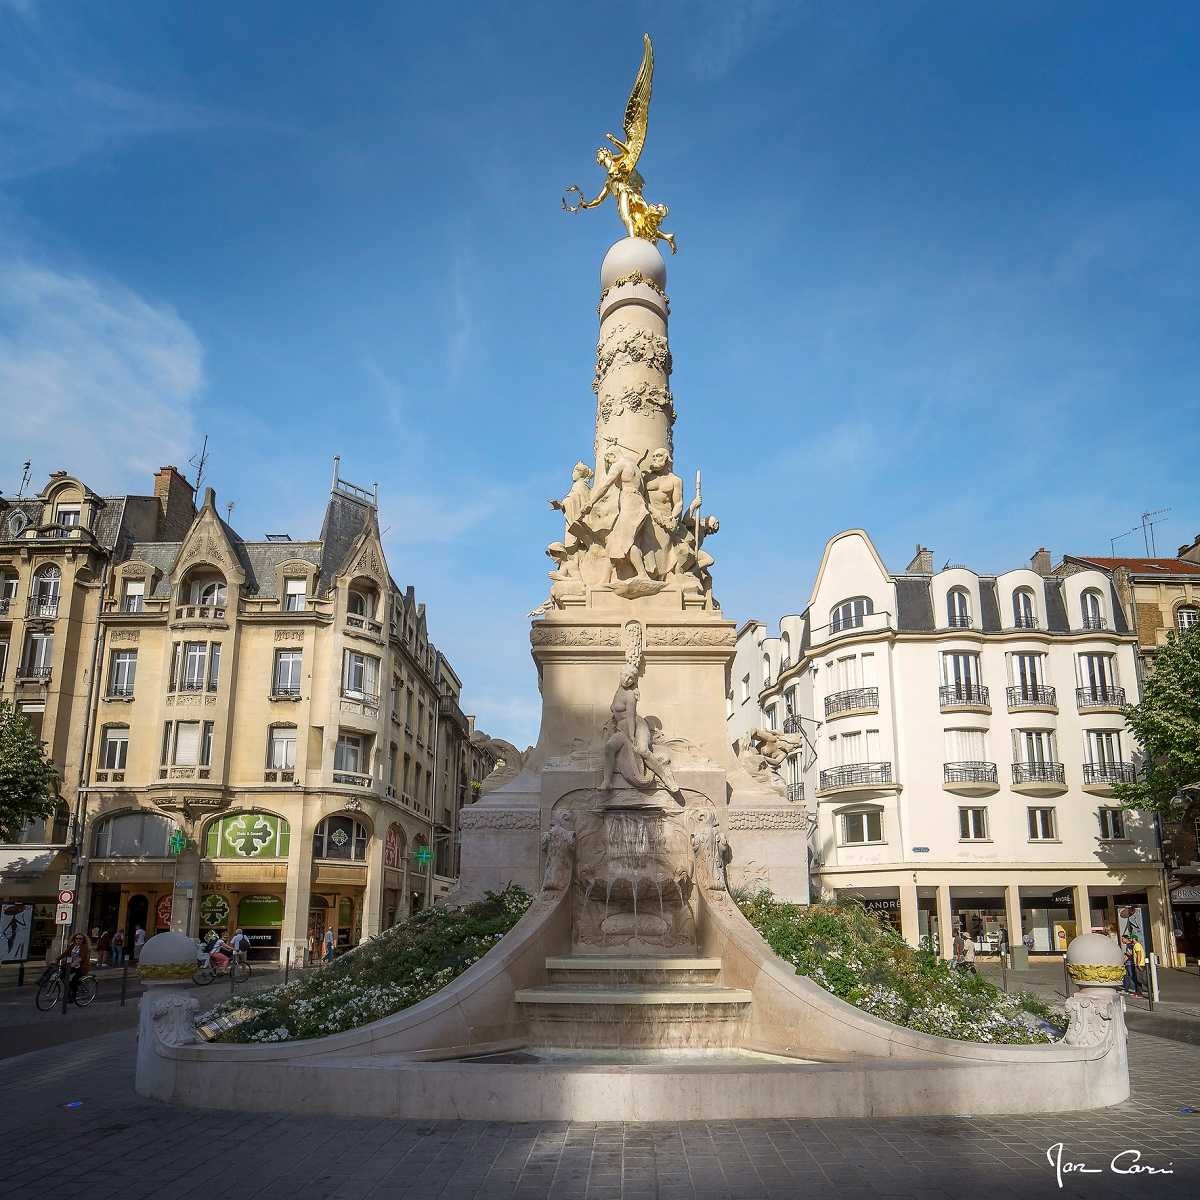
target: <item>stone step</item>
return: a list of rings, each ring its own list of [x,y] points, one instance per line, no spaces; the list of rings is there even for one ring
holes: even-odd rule
[[[752,994],[749,990],[702,984],[671,984],[654,986],[624,985],[606,987],[586,984],[552,984],[539,988],[518,989],[515,994],[516,1002],[526,1004],[640,1006],[665,1005],[738,1005],[752,1003]]]
[[[574,955],[546,958],[547,973],[550,983],[589,983],[611,986],[629,984],[653,985],[697,983],[717,984],[722,966],[720,958],[704,958],[693,956],[623,956]]]

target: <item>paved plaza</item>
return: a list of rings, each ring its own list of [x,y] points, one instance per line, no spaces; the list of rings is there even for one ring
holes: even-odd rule
[[[1196,1196],[1200,1191],[1200,1113],[1180,1113],[1182,1107],[1200,1107],[1200,1047],[1132,1033],[1133,1099],[1117,1108],[1065,1116],[632,1124],[429,1122],[260,1116],[184,1110],[142,1100],[133,1093],[134,1032],[122,1031],[0,1061],[0,1100],[8,1119],[0,1182],[2,1200],[77,1192],[89,1200],[236,1196],[264,1200],[350,1200],[510,1198],[517,1200],[691,1200],[831,1196],[847,1200],[919,1197],[983,1200],[1036,1196],[1082,1198]],[[1173,1175],[1118,1175],[1109,1169],[1114,1154],[1140,1150],[1142,1164],[1173,1168]],[[1064,1143],[1063,1160],[1101,1169],[1099,1174],[1064,1173],[1061,1191],[1045,1153],[1056,1142]]]

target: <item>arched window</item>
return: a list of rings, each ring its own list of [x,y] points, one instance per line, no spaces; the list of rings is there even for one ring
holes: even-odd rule
[[[1105,628],[1106,623],[1101,595],[1098,589],[1088,589],[1082,593],[1081,602],[1083,629],[1088,630],[1096,630]]]
[[[181,587],[181,603],[217,608],[227,607],[227,586],[224,575],[210,567],[201,566],[188,572]]]
[[[150,812],[132,812],[118,815],[103,821],[97,828],[94,840],[94,856],[98,858],[123,858],[168,857],[169,841],[176,828],[175,822],[168,817]]]
[[[951,589],[947,594],[947,614],[948,628],[969,628],[971,624],[970,597],[965,588],[957,587]]]
[[[355,590],[351,590],[348,595],[347,606],[347,612],[351,615],[363,617],[367,617],[367,600],[363,593]]]
[[[290,848],[290,825],[285,819],[266,812],[253,811],[227,814],[209,823],[204,837],[204,856],[210,858],[262,859],[287,858]]]
[[[1200,626],[1200,607],[1193,605],[1181,605],[1175,609],[1175,622],[1176,630],[1182,634]]]
[[[769,685],[771,673],[770,655],[764,654],[762,660],[762,678],[764,687]]]
[[[781,665],[781,671],[791,664],[791,643],[790,634],[784,630],[780,637]]]
[[[9,537],[14,539],[18,538],[29,524],[29,519],[24,512],[17,510],[10,514],[7,524]]]
[[[61,571],[57,565],[49,564],[39,568],[34,578],[30,607],[30,615],[46,617],[57,616],[60,595]]]
[[[859,628],[864,624],[865,617],[873,613],[872,601],[866,597],[855,597],[841,602],[831,610],[830,631],[835,634],[848,629]]]
[[[402,868],[405,864],[407,853],[407,838],[402,827],[396,823],[392,823],[388,828],[385,840],[384,853],[384,863],[385,867]]]
[[[1023,629],[1029,629],[1036,628],[1036,610],[1033,592],[1028,588],[1020,588],[1013,592],[1013,606],[1014,628]]]
[[[225,582],[214,580],[201,584],[198,596],[198,603],[203,606],[218,607],[224,607],[226,603],[227,590]]]
[[[368,835],[366,828],[352,817],[342,814],[335,814],[321,821],[314,832],[313,843],[313,857],[319,859],[332,859],[361,861],[365,860]]]

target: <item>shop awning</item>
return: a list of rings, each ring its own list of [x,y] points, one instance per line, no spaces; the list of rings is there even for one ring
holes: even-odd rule
[[[37,878],[45,873],[60,852],[60,848],[30,847],[16,847],[0,849],[0,877],[8,880]]]

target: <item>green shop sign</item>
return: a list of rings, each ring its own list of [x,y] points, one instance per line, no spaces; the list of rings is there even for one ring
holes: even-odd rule
[[[244,927],[251,928],[280,927],[283,922],[283,900],[280,896],[262,895],[244,896],[240,901],[238,911],[238,924]]]
[[[211,858],[287,858],[290,846],[290,829],[287,821],[274,815],[260,812],[246,812],[225,815],[209,825],[205,836],[205,856]]]
[[[229,902],[225,896],[213,893],[205,896],[201,902],[200,911],[202,923],[208,926],[226,926],[229,918]]]

